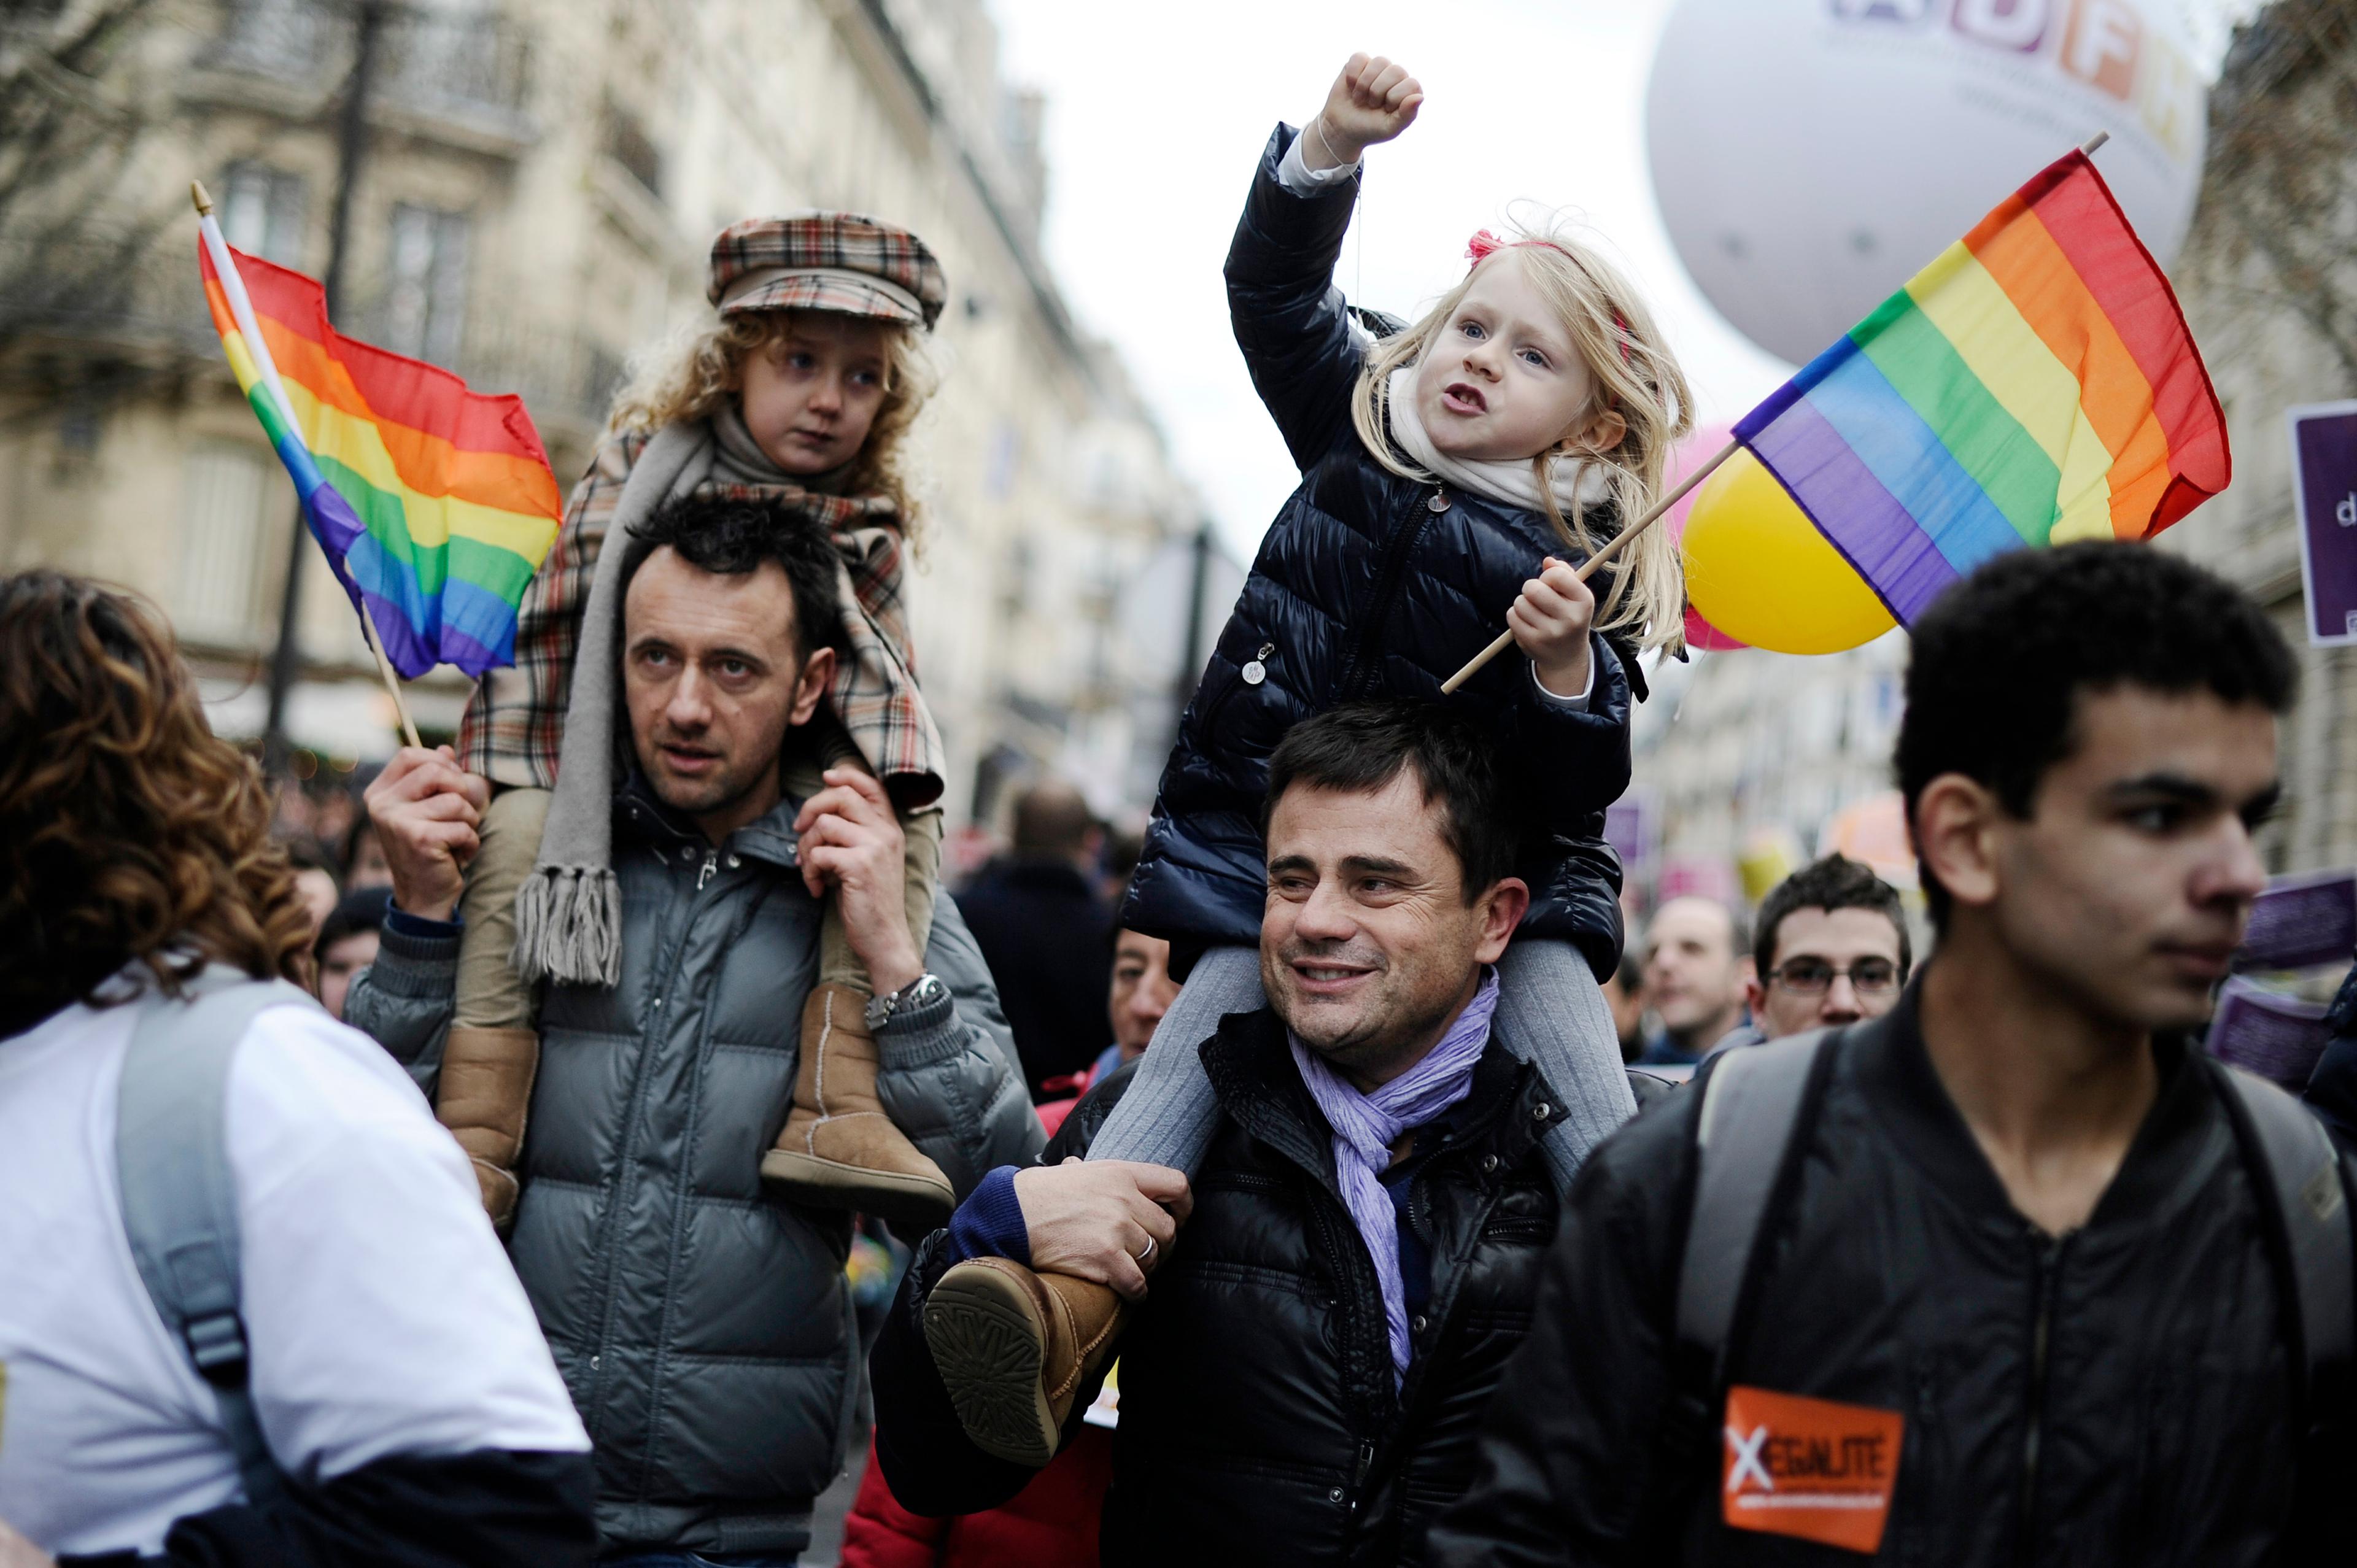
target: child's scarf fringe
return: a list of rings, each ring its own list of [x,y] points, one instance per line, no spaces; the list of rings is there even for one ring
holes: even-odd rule
[[[613,987],[619,983],[621,916],[619,879],[609,867],[538,866],[519,889],[515,909],[516,940],[511,961],[524,981]]]

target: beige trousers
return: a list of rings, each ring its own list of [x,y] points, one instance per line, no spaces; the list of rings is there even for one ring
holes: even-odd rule
[[[488,1028],[535,1026],[530,989],[511,967],[516,895],[536,863],[551,797],[549,790],[512,787],[496,793],[480,826],[480,847],[469,867],[459,909],[463,921],[454,1026]],[[943,816],[938,808],[928,808],[899,816],[905,842],[904,904],[911,935],[921,955],[927,945],[939,884]],[[781,761],[781,788],[788,796],[805,799],[824,788],[820,775],[826,767],[867,767],[838,724],[818,721],[793,733]],[[819,983],[839,983],[873,994],[865,968],[851,947],[836,903],[829,898],[822,919]]]

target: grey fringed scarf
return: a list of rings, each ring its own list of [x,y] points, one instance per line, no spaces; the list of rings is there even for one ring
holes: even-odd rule
[[[665,501],[711,483],[823,494],[835,475],[800,478],[785,475],[760,452],[733,403],[702,421],[667,426],[650,438],[632,467],[599,549],[575,661],[554,793],[533,872],[518,892],[512,966],[524,980],[611,986],[619,981],[621,916],[619,884],[611,865],[613,756],[618,720],[623,567],[631,538]]]

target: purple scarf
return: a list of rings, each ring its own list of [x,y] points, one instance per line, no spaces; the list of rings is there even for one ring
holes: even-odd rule
[[[1495,971],[1486,969],[1476,993],[1437,1046],[1408,1072],[1365,1094],[1339,1076],[1324,1058],[1288,1034],[1292,1052],[1305,1082],[1333,1131],[1333,1147],[1341,1195],[1374,1263],[1383,1303],[1395,1374],[1404,1376],[1412,1355],[1398,1247],[1397,1213],[1381,1178],[1392,1162],[1392,1146],[1403,1133],[1434,1120],[1469,1093],[1473,1069],[1486,1047],[1500,991]]]

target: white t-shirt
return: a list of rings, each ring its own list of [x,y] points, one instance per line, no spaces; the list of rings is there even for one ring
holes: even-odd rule
[[[519,1283],[482,1208],[468,1162],[400,1069],[369,1038],[309,1009],[288,1004],[258,1014],[238,1052],[227,1084],[226,1144],[238,1194],[244,1317],[257,1415],[281,1468],[307,1482],[329,1479],[391,1455],[447,1455],[487,1449],[585,1452],[589,1445]],[[116,1163],[117,1090],[129,1037],[144,1009],[72,1006],[0,1047],[0,1517],[55,1554],[158,1550],[174,1520],[243,1498],[211,1391],[154,1310],[124,1234]]]

